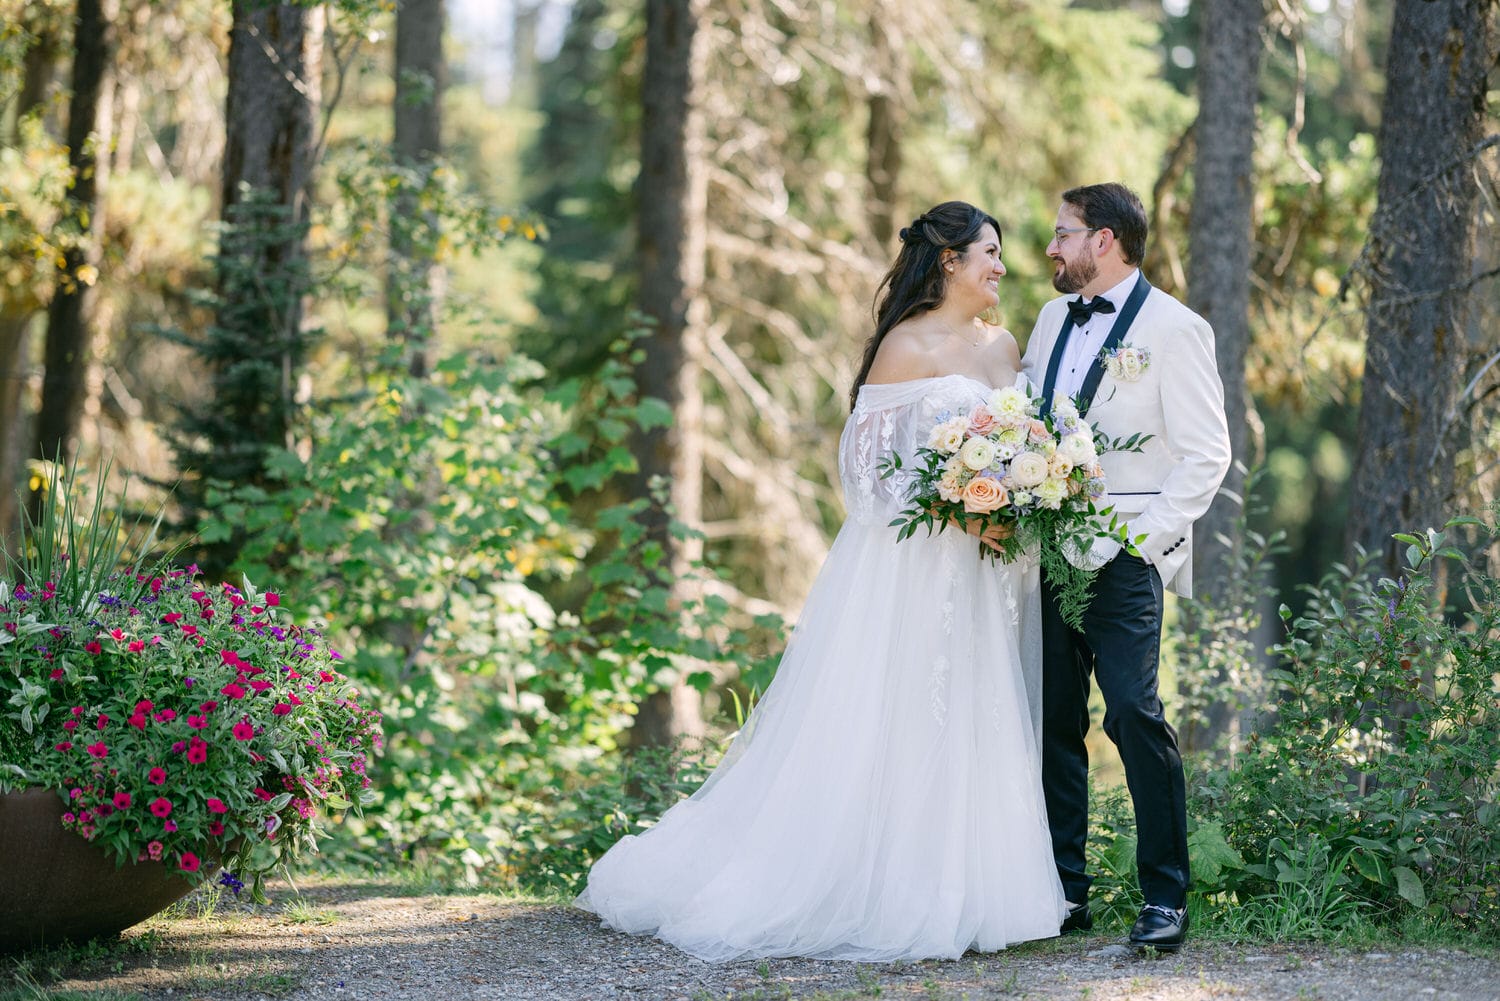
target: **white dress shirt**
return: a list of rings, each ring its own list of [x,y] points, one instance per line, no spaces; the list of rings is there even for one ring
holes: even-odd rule
[[[1067,337],[1057,377],[1054,398],[1073,397],[1081,391],[1091,365],[1099,355],[1140,275],[1138,269],[1133,269],[1126,278],[1101,296],[1115,305],[1115,313],[1093,313],[1083,325],[1074,327]]]

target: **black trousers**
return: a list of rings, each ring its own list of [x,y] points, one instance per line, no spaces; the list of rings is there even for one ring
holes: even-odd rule
[[[1088,756],[1084,739],[1090,724],[1088,704],[1091,674],[1099,686],[1105,703],[1104,730],[1119,750],[1135,812],[1138,839],[1137,858],[1141,887],[1146,903],[1185,907],[1189,877],[1184,776],[1175,731],[1166,721],[1158,694],[1158,667],[1163,600],[1162,583],[1157,569],[1141,559],[1122,552],[1098,573],[1081,633],[1067,625],[1058,613],[1052,589],[1043,581],[1043,782],[1056,864],[1066,897],[1073,903],[1085,902],[1092,878],[1087,874],[1085,850],[1088,831]]]

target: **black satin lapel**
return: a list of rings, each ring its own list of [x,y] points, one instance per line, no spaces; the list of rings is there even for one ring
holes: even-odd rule
[[[1045,417],[1050,413],[1057,379],[1068,336],[1074,325],[1070,314],[1065,318],[1062,328],[1055,341],[1049,360],[1042,391],[1041,416]]]
[[[1093,400],[1106,369],[1104,358],[1105,354],[1119,345],[1124,339],[1129,329],[1150,292],[1151,286],[1142,273],[1138,275],[1138,280],[1118,318],[1099,353],[1092,361],[1080,392],[1080,413],[1086,414]]]

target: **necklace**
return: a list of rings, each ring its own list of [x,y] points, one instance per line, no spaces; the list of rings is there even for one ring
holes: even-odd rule
[[[947,320],[939,320],[948,331],[952,335],[967,343],[974,348],[978,348],[982,342],[982,337],[978,340],[971,340],[952,327]]]

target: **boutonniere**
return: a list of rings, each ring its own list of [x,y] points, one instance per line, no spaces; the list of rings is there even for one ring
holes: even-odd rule
[[[1109,375],[1118,381],[1129,382],[1138,381],[1150,365],[1150,352],[1147,348],[1126,344],[1122,344],[1116,347],[1100,352]]]

